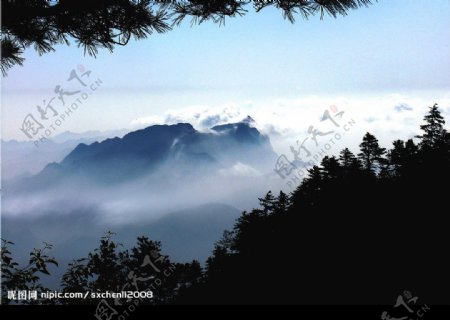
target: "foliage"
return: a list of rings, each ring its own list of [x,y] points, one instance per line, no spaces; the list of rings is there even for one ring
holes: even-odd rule
[[[37,291],[39,297],[40,292],[51,291],[40,283],[42,274],[46,275],[50,275],[48,268],[51,265],[59,266],[54,258],[49,256],[46,252],[53,248],[50,244],[45,243],[43,248],[38,249],[34,249],[30,252],[28,264],[22,267],[13,258],[9,247],[15,243],[2,239],[1,256],[1,266],[2,304],[9,304],[12,302],[8,297],[7,292],[10,291],[24,290],[29,291]],[[37,303],[42,302],[39,298],[37,301],[28,301],[28,303]]]
[[[223,25],[226,17],[244,16],[252,2],[254,10],[258,12],[267,7],[272,6],[282,11],[284,17],[293,23],[297,14],[305,18],[318,13],[322,18],[325,12],[334,17],[341,15],[346,15],[349,10],[369,5],[371,0],[295,0],[253,1],[231,0],[185,0],[181,1],[163,0],[100,0],[84,1],[62,0],[57,1],[45,0],[25,0],[23,1],[2,1],[1,46],[2,50],[1,67],[3,75],[14,65],[22,65],[24,59],[22,55],[25,49],[32,47],[40,54],[54,51],[54,47],[59,44],[69,45],[71,41],[75,41],[78,47],[83,47],[85,53],[95,57],[99,48],[105,48],[111,51],[117,46],[125,46],[131,38],[137,39],[143,39],[154,33],[163,33],[171,30],[174,25],[180,25],[186,18],[191,18],[191,24],[198,24],[209,21]]]

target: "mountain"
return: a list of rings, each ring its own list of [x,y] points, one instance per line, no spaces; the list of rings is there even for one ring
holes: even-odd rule
[[[117,170],[133,175],[133,173],[142,173],[143,167],[145,172],[167,161],[176,166],[182,160],[194,165],[214,164],[220,166],[225,166],[233,164],[238,161],[244,162],[261,169],[266,170],[271,167],[276,156],[271,147],[269,139],[251,126],[249,121],[212,127],[210,132],[206,133],[197,131],[190,124],[184,123],[173,125],[156,125],[127,134],[122,138],[108,139],[100,143],[94,143],[90,145],[82,144],[78,145],[76,149],[67,156],[61,164],[61,168],[70,168],[74,170],[82,171],[95,167],[97,171],[100,163],[105,173],[117,174]]]
[[[37,174],[3,183],[3,216],[42,216],[57,215],[61,217],[87,212],[102,221],[109,220],[125,224],[127,219],[138,221],[209,203],[223,203],[244,210],[252,207],[257,204],[256,199],[264,194],[268,189],[280,186],[284,183],[273,171],[277,156],[272,149],[269,139],[254,128],[253,122],[248,118],[240,122],[216,126],[201,132],[188,123],[180,123],[173,125],[155,125],[126,134],[123,138],[116,137],[99,142],[78,144],[62,161],[48,164],[42,171]]]
[[[2,225],[6,237],[16,242],[21,256],[25,256],[30,247],[38,246],[40,241],[48,241],[59,247],[58,253],[67,252],[67,256],[83,255],[107,229],[115,230],[125,242],[133,242],[136,236],[147,234],[153,239],[164,241],[164,248],[173,256],[180,260],[195,258],[202,259],[207,257],[215,240],[219,239],[223,230],[232,227],[234,220],[242,210],[251,208],[258,204],[258,197],[263,195],[274,182],[283,183],[272,171],[277,157],[271,146],[268,138],[260,133],[248,118],[241,122],[216,126],[202,133],[186,122],[173,125],[155,125],[129,133],[121,138],[117,137],[91,143],[80,143],[59,162],[48,164],[39,174],[3,183]]]
[[[239,163],[263,174],[271,171],[276,159],[276,155],[272,148],[268,137],[261,134],[252,124],[249,117],[242,122],[216,126],[207,132],[196,131],[189,123],[181,123],[174,125],[156,125],[126,134],[123,138],[114,138],[90,144],[81,143],[60,162],[47,165],[43,171],[33,177],[22,180],[15,189],[15,191],[33,190],[37,188],[48,188],[65,180],[75,181],[80,180],[94,184],[119,184],[143,178],[153,174],[153,179],[177,179],[181,177],[193,177],[197,175],[211,174],[221,169],[230,168]]]
[[[61,162],[79,143],[91,143],[97,140],[83,139],[78,139],[76,140],[69,140],[64,142],[58,143],[51,140],[45,140],[39,143],[38,148],[33,141],[19,141],[15,140],[1,141],[2,151],[2,180],[10,180],[33,175],[38,173],[44,169],[46,165],[52,162]]]
[[[121,137],[127,132],[124,130],[90,131],[79,133],[75,133],[67,131],[48,139],[43,140],[36,144],[32,141],[1,140],[2,148],[2,180],[9,180],[26,177],[37,174],[44,169],[47,164],[55,162],[61,162],[75,147],[81,143],[88,144],[98,141],[102,141],[115,136]]]

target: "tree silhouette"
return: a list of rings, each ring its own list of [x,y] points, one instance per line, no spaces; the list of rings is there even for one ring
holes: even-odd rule
[[[179,25],[185,18],[191,18],[191,24],[199,24],[206,21],[223,24],[226,17],[244,16],[252,2],[254,10],[258,12],[267,7],[272,6],[282,11],[283,17],[293,23],[297,14],[305,18],[319,13],[322,18],[325,12],[334,17],[346,15],[349,10],[372,4],[370,0],[294,0],[252,1],[230,0],[187,0],[183,1],[161,0],[94,0],[90,1],[52,0],[25,0],[23,1],[2,1],[1,69],[4,76],[8,69],[15,65],[22,65],[24,59],[22,55],[25,49],[32,47],[40,54],[53,51],[56,44],[68,44],[73,41],[89,55],[96,56],[98,48],[105,48],[111,51],[117,46],[125,46],[131,38],[140,39],[146,38],[153,33],[163,33],[172,29],[173,25]]]
[[[321,167],[322,175],[323,179],[330,180],[339,178],[339,177],[341,173],[341,168],[339,163],[336,157],[332,156],[331,157],[327,156],[326,156],[322,159],[321,163]]]
[[[425,124],[420,126],[421,130],[425,132],[421,135],[416,137],[421,139],[419,146],[424,149],[432,149],[445,144],[445,141],[447,132],[444,127],[445,122],[438,108],[438,104],[434,104],[430,109],[429,113],[424,117]]]
[[[30,304],[43,302],[40,296],[40,292],[51,291],[40,283],[41,275],[51,275],[48,269],[49,265],[59,266],[57,262],[54,258],[49,256],[47,252],[52,249],[52,245],[45,243],[43,248],[32,250],[29,255],[29,261],[27,265],[22,267],[13,258],[9,246],[14,245],[13,242],[2,239],[1,254],[1,272],[2,304],[10,304],[11,300],[8,295],[8,291],[12,291],[17,293],[18,290],[31,291],[36,291],[37,293],[36,300],[30,299],[23,302]]]
[[[386,152],[385,148],[381,148],[376,137],[371,134],[367,132],[363,138],[363,140],[360,146],[360,152],[358,155],[364,169],[368,172],[374,172],[376,166],[380,164],[382,157]]]
[[[341,165],[345,168],[350,168],[355,164],[357,160],[354,154],[347,148],[344,148],[340,153],[339,160]]]
[[[161,244],[146,237],[138,237],[135,246],[129,249],[119,250],[124,246],[113,240],[114,233],[108,232],[100,240],[100,245],[85,257],[77,259],[70,263],[61,280],[61,292],[66,293],[96,293],[132,291],[153,292],[153,298],[140,300],[140,304],[171,304],[179,295],[183,296],[185,291],[196,286],[202,281],[203,271],[199,262],[195,260],[189,263],[174,263],[170,261],[169,257],[161,253]],[[61,299],[42,299],[40,294],[51,290],[41,284],[41,275],[50,275],[48,268],[49,265],[59,266],[55,259],[46,253],[53,247],[47,243],[42,249],[34,249],[30,254],[29,264],[21,268],[13,258],[9,247],[14,243],[2,239],[1,257],[2,283],[2,304],[18,303],[25,304],[98,304],[101,299],[89,295],[83,298]],[[37,291],[37,300],[32,299],[16,301],[8,296],[8,291],[16,292],[20,290],[31,291]],[[120,305],[133,303],[128,298],[105,298],[110,305]]]
[[[389,304],[389,298],[399,294],[398,289],[408,285],[436,303],[442,303],[450,298],[447,285],[450,281],[450,257],[444,253],[450,251],[450,236],[448,230],[450,215],[439,208],[445,208],[449,189],[449,173],[450,161],[446,153],[436,152],[444,147],[435,144],[431,150],[419,149],[413,140],[396,140],[379,170],[381,157],[385,151],[372,134],[366,134],[361,145],[360,163],[348,149],[341,150],[339,161],[333,157],[325,157],[320,166],[314,166],[300,185],[288,198],[289,205],[282,215],[271,209],[281,207],[286,201],[285,197],[264,197],[260,207],[242,215],[237,221],[232,231],[225,233],[223,239],[217,242],[213,254],[208,260],[204,279],[195,289],[186,293],[178,303],[225,304],[330,304],[366,303]],[[432,163],[426,161],[428,152],[433,152]],[[384,167],[388,168],[389,174],[384,173]],[[417,258],[418,249],[422,254]]]
[[[339,163],[341,166],[341,171],[342,169],[344,175],[347,176],[358,174],[359,170],[361,169],[361,165],[360,161],[356,157],[347,147],[340,152],[339,157]]]
[[[112,239],[113,233],[109,232],[100,240],[100,246],[89,254],[87,258],[78,259],[69,264],[68,268],[62,279],[63,292],[98,292],[153,291],[153,298],[145,300],[142,304],[169,304],[177,294],[181,294],[185,290],[200,281],[202,274],[201,265],[195,260],[190,263],[181,264],[171,262],[168,256],[161,254],[161,242],[153,241],[146,237],[138,237],[136,245],[130,249],[119,251],[121,244],[116,242]],[[75,304],[98,303],[99,299],[78,300],[74,299],[60,302]],[[130,304],[129,299],[105,299],[112,304]]]
[[[287,212],[292,204],[291,199],[291,197],[282,191],[281,190],[276,200],[273,205],[273,213],[279,215],[279,214],[283,214]]]
[[[392,177],[399,177],[404,176],[406,170],[410,170],[409,164],[414,161],[415,157],[417,156],[418,148],[412,139],[410,139],[405,142],[402,140],[395,140],[393,143],[393,148],[387,152],[387,157],[389,165],[388,171],[389,171],[388,175]]]
[[[275,198],[272,193],[271,191],[267,192],[267,193],[264,198],[259,198],[259,201],[262,208],[262,211],[264,215],[268,215],[272,213],[274,209],[274,206]]]

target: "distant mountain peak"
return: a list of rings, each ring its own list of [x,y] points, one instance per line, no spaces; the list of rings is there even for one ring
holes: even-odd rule
[[[249,115],[241,121],[242,123],[253,124],[255,123],[255,120]]]
[[[273,151],[268,137],[262,134],[251,124],[254,120],[249,116],[240,122],[216,126],[211,129],[217,133],[197,131],[190,123],[179,123],[171,125],[153,125],[146,128],[131,132],[122,137],[109,138],[100,142],[78,144],[62,161],[57,164],[49,166],[36,176],[36,181],[43,185],[50,185],[50,180],[54,183],[73,177],[100,184],[114,184],[137,179],[141,179],[150,175],[165,176],[171,178],[195,173],[205,174],[231,167],[237,163],[243,163],[261,172],[266,172],[273,164],[276,159],[276,155]]]
[[[181,123],[171,124],[158,124],[149,126],[143,129],[144,131],[147,130],[153,130],[156,128],[165,128],[169,130],[176,129],[176,130],[180,130],[187,133],[195,132],[196,131],[194,127],[189,123],[183,123],[179,122]]]

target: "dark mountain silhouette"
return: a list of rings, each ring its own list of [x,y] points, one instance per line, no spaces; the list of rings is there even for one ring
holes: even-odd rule
[[[75,184],[79,181],[87,183],[111,184],[127,182],[136,179],[141,179],[153,173],[157,173],[159,180],[163,177],[204,175],[233,165],[238,162],[251,166],[263,173],[270,172],[277,156],[272,149],[269,139],[252,126],[253,122],[249,116],[242,122],[217,126],[213,127],[209,132],[200,132],[194,129],[192,125],[185,123],[181,123],[174,125],[156,125],[126,134],[123,138],[114,138],[88,144],[81,143],[59,163],[52,163],[48,165],[38,174],[31,178],[25,179],[10,187],[16,191],[32,190],[52,187],[64,180],[70,179]]]
[[[41,141],[31,141],[1,140],[2,154],[2,180],[7,180],[18,179],[22,177],[27,177],[38,173],[44,169],[47,164],[55,162],[59,164],[79,143],[90,144],[97,141],[102,141],[109,138],[118,136],[121,137],[128,132],[124,129],[120,130],[96,131],[93,130],[79,133],[66,131],[53,137],[50,137]]]
[[[195,130],[191,124],[181,123],[174,125],[156,125],[127,134],[122,139],[118,138],[105,140],[101,143],[94,143],[90,145],[80,144],[61,162],[61,167],[74,170],[87,170],[100,164],[108,170],[115,170],[116,175],[118,170],[132,174],[153,169],[167,161],[192,160],[192,165],[209,163],[219,166],[231,164],[237,161],[250,162],[261,167],[271,168],[275,155],[271,148],[269,139],[254,128],[247,121],[243,122],[216,126],[211,129],[211,133],[205,133]]]

